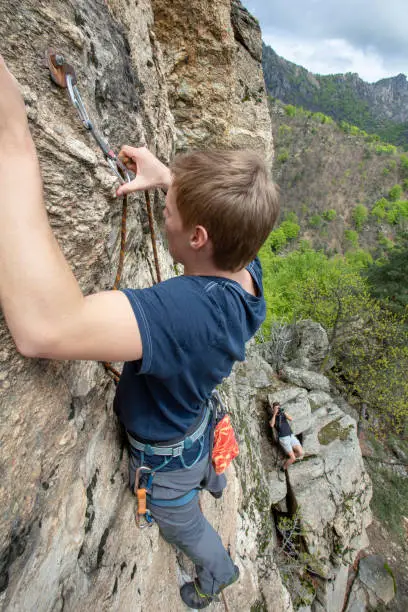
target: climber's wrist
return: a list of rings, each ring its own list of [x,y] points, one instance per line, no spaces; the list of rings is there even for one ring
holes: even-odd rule
[[[160,178],[160,182],[157,186],[166,194],[168,190],[171,185],[172,181],[172,176],[171,171],[167,167],[163,165],[163,170],[162,175]]]

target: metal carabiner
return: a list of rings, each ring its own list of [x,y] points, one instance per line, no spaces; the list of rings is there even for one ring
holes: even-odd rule
[[[86,129],[91,131],[94,129],[92,124],[90,120],[76,84],[73,83],[73,79],[71,74],[66,74],[66,82],[69,95],[72,103],[77,110],[81,120],[83,124]]]
[[[150,510],[145,507],[143,508],[141,514],[139,511],[139,497],[143,498],[143,504],[147,503],[146,502],[146,493],[151,489],[145,488],[141,489],[139,487],[141,472],[144,471],[154,475],[154,473],[150,467],[144,466],[142,465],[137,468],[135,474],[135,478],[133,490],[134,494],[136,498],[136,509],[135,520],[137,527],[141,529],[152,526],[153,522],[153,518],[151,516]],[[142,516],[146,522],[143,524],[141,524],[141,520]],[[144,491],[144,494],[141,496],[139,494],[140,491]]]
[[[89,117],[81,97],[79,91],[70,74],[67,74],[66,79],[67,87],[71,101],[74,106],[77,110],[80,118],[85,128],[90,131],[96,142],[104,154],[105,159],[109,166],[122,185],[123,184],[132,180],[126,167],[106,142],[95,129]]]
[[[105,154],[105,158],[108,164],[121,183],[123,184],[132,180],[128,170],[126,167],[116,155],[114,158]],[[121,171],[124,175],[122,177]]]

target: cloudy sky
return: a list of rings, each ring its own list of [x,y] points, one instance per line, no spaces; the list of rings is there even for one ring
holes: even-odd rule
[[[280,55],[316,73],[323,74],[345,72],[357,72],[364,80],[372,82],[388,76],[394,76],[400,73],[408,75],[408,0],[242,0],[243,4],[260,22],[264,42],[269,45]]]

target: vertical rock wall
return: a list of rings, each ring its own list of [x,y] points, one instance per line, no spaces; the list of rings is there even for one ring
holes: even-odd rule
[[[272,158],[272,134],[261,65],[261,32],[258,24],[238,0],[223,0],[216,2],[205,0],[193,0],[187,4],[184,0],[176,0],[170,3],[165,0],[151,0],[155,18],[155,30],[162,46],[166,79],[168,84],[169,100],[175,119],[177,139],[176,144],[179,149],[207,147],[211,146],[252,148],[261,151],[268,160]]]
[[[166,163],[177,148],[215,146],[252,146],[272,158],[272,138],[260,63],[260,33],[257,24],[237,2],[179,1],[171,3],[142,0],[7,0],[0,0],[0,52],[21,84],[43,173],[45,201],[51,224],[85,294],[112,286],[119,254],[120,203],[113,198],[115,181],[89,134],[84,130],[66,92],[52,84],[42,59],[48,46],[62,52],[76,68],[80,93],[96,125],[116,150],[122,143],[147,144]],[[173,550],[159,538],[157,528],[142,532],[135,529],[133,496],[127,489],[126,451],[112,409],[114,386],[100,364],[89,362],[55,362],[25,359],[17,354],[4,322],[0,320],[0,597],[3,610],[121,610],[182,610],[177,583],[178,566]],[[233,471],[226,499],[218,503],[203,500],[206,511],[239,558],[248,558],[242,580],[231,597],[231,609],[249,609],[253,603],[263,601],[256,565],[258,527],[254,524],[249,535],[242,530],[238,510],[241,498],[239,482]],[[151,248],[143,197],[134,196],[130,202],[126,256],[122,285],[140,287],[151,285],[154,279]],[[268,587],[278,605],[267,609],[290,609],[290,603],[277,575]],[[172,265],[159,230],[159,256],[164,279],[172,275]],[[160,226],[159,195],[155,197],[156,224]]]

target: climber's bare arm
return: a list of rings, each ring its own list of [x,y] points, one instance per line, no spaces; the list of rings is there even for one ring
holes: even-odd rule
[[[41,177],[36,152],[28,127],[24,104],[15,80],[8,71],[0,55],[0,302],[5,318],[19,351],[25,355],[62,359],[130,360],[141,358],[142,350],[139,329],[128,299],[120,292],[105,292],[84,298],[79,286],[51,230],[43,201]]]
[[[286,413],[285,417],[286,415],[286,417],[289,421],[293,421],[293,417]]]

